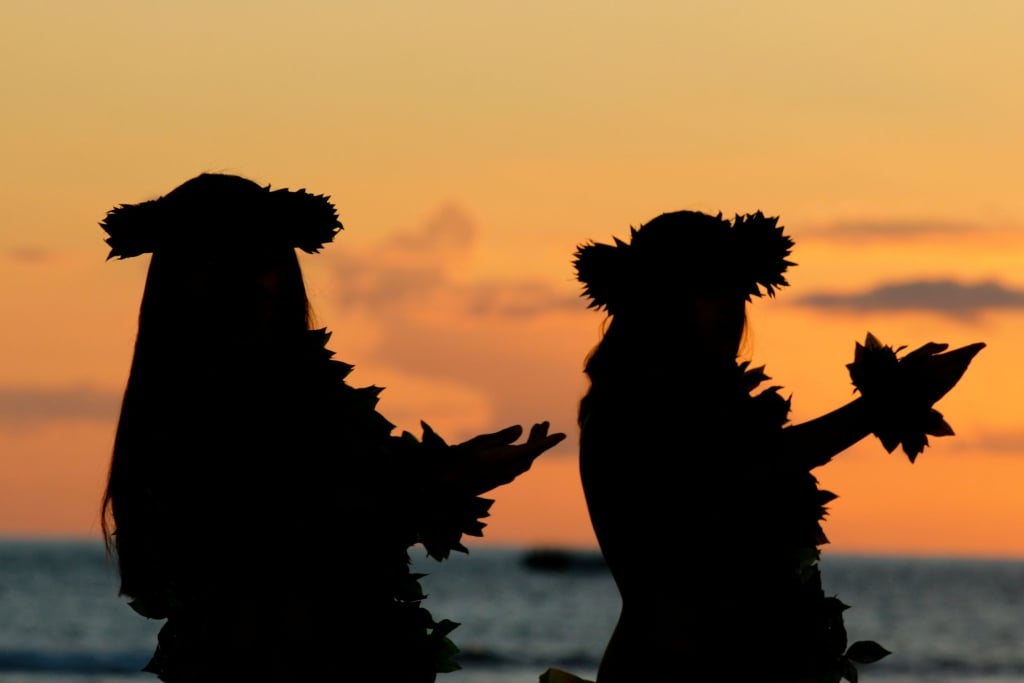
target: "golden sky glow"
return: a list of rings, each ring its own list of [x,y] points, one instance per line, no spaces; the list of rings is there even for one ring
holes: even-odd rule
[[[845,365],[867,330],[894,344],[988,342],[960,386],[939,405],[959,436],[935,441],[913,466],[869,438],[819,472],[823,485],[839,494],[826,527],[835,551],[1023,555],[1024,422],[1017,388],[1024,383],[1024,200],[1020,191],[1024,94],[1019,86],[1024,5],[1013,1],[828,4],[808,2],[376,2],[94,2],[7,0],[0,7],[0,316],[0,534],[96,534],[100,494],[133,342],[146,259],[108,263],[97,221],[117,203],[149,200],[203,170],[238,173],[263,183],[332,194],[347,230],[323,254],[303,259],[313,303],[339,357],[355,364],[354,383],[386,385],[380,410],[405,429],[425,418],[452,442],[513,423],[547,419],[571,437],[520,480],[498,491],[486,542],[594,544],[575,473],[575,407],[585,388],[581,360],[599,337],[602,315],[586,310],[570,270],[573,248],[587,239],[605,241],[667,210],[777,214],[797,241],[790,288],[751,307],[750,355],[793,394],[794,420],[808,419],[851,398]],[[902,290],[882,287],[941,282],[945,288]]]

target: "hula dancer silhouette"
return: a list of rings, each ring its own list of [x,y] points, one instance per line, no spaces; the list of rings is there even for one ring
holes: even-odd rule
[[[434,681],[436,673],[458,668],[448,634],[457,624],[436,619],[420,604],[424,596],[409,566],[408,547],[419,543],[438,561],[463,548],[462,535],[480,536],[491,502],[479,495],[512,480],[565,435],[548,433],[548,423],[534,424],[525,443],[514,444],[523,431],[516,426],[450,447],[425,424],[422,438],[393,434],[394,426],[375,410],[379,388],[352,388],[345,381],[352,367],[332,358],[326,330],[314,329],[295,248],[314,254],[342,228],[328,197],[262,186],[239,176],[202,174],[156,200],[117,206],[102,221],[112,259],[152,253],[139,318],[139,330],[116,436],[104,502],[104,534],[117,557],[123,593],[142,616],[167,620],[147,670],[170,682]]]
[[[737,361],[748,301],[785,285],[792,242],[775,219],[759,213],[729,219],[684,210],[661,215],[610,244],[588,243],[577,248],[575,266],[591,307],[606,310],[610,317],[603,338],[585,361],[591,385],[579,407],[581,477],[594,530],[622,597],[621,614],[597,674],[599,683],[671,681],[793,683],[856,680],[856,663],[876,661],[888,652],[871,640],[848,644],[842,613],[846,605],[823,594],[818,564],[821,545],[827,542],[820,523],[834,494],[820,489],[810,471],[873,432],[890,452],[900,444],[912,461],[932,436],[952,435],[952,431],[932,405],[955,385],[983,343],[947,352],[945,344],[928,344],[901,357],[869,335],[848,368],[861,396],[835,411],[800,425],[788,425],[789,402],[760,367]]]

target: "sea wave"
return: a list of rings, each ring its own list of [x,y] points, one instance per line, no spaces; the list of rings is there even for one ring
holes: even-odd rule
[[[862,668],[861,681],[873,683],[999,683],[1024,681],[1024,561],[1002,561],[828,556],[822,566],[827,591],[853,606],[845,615],[851,640],[872,639],[894,652],[888,658]],[[414,558],[414,569],[428,573],[422,583],[429,596],[425,604],[436,618],[447,618],[462,623],[451,635],[461,651],[462,670],[439,678],[438,683],[533,683],[546,668],[557,667],[592,679],[616,621],[620,604],[615,586],[597,553],[556,549],[532,554],[527,550],[484,547],[442,563]],[[0,543],[0,680],[4,683],[115,683],[156,681],[152,675],[139,673],[152,654],[161,622],[140,618],[117,597],[116,571],[103,555],[102,543]]]
[[[137,651],[103,651],[57,652],[38,650],[22,650],[0,649],[0,673],[42,673],[88,675],[109,674],[132,674],[140,672],[152,653]]]

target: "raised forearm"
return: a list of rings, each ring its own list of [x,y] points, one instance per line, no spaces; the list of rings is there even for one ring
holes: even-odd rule
[[[864,398],[858,398],[853,401],[835,410],[810,421],[788,427],[783,430],[783,445],[787,458],[794,459],[809,469],[821,466],[829,462],[834,456],[858,442],[870,433],[868,411]]]

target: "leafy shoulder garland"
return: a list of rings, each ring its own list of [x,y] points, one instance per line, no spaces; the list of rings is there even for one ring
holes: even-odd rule
[[[849,608],[836,597],[826,597],[821,589],[815,589],[812,594],[820,601],[819,610],[830,636],[817,641],[828,651],[819,653],[817,661],[822,662],[822,669],[816,673],[819,683],[838,683],[844,678],[853,683],[859,681],[856,664],[874,663],[891,653],[875,641],[857,641],[848,646],[842,612]],[[754,393],[760,385],[770,379],[763,366],[751,368],[749,360],[736,365],[744,389],[751,397],[757,428],[781,430],[788,421],[792,401],[778,394],[782,386],[772,385]],[[838,496],[826,490],[818,488],[815,503],[808,513],[816,516],[814,523],[817,527],[817,544],[795,549],[794,570],[800,582],[808,588],[820,585],[820,545],[828,541],[819,523],[827,513],[825,505]],[[815,485],[817,481],[808,473]]]
[[[421,543],[430,557],[442,562],[453,551],[468,552],[461,541],[463,535],[481,536],[492,500],[443,487],[442,474],[450,470],[456,454],[427,424],[421,423],[424,431],[422,440],[407,432],[393,436],[394,425],[375,410],[382,389],[374,386],[355,388],[345,382],[353,366],[333,358],[334,352],[326,348],[331,335],[325,328],[307,332],[297,359],[302,372],[311,372],[326,399],[328,412],[356,433],[357,442],[367,444],[375,450],[367,456],[389,458],[389,465],[398,465],[404,487],[386,512],[401,522],[393,547],[399,552],[404,549],[404,568],[394,568],[389,604],[381,605],[382,614],[395,626],[395,632],[411,635],[412,641],[404,641],[410,652],[396,653],[397,659],[418,680],[434,680],[435,674],[461,669],[456,659],[459,650],[448,636],[459,624],[448,619],[438,621],[420,604],[426,597],[419,582],[424,575],[410,572],[408,548]],[[144,670],[158,675],[163,680],[183,680],[190,675],[182,670],[191,659],[189,642],[193,631],[182,627],[172,616],[161,630],[156,651]],[[182,608],[179,596],[170,594],[134,596],[129,606],[146,618],[165,619]]]
[[[429,556],[438,561],[446,560],[452,551],[469,552],[462,542],[462,535],[481,537],[493,500],[451,489],[441,484],[444,474],[451,471],[457,457],[456,448],[449,446],[426,422],[421,422],[423,433],[421,440],[406,430],[399,437],[391,434],[395,426],[375,410],[382,388],[374,386],[354,388],[345,381],[354,367],[332,357],[336,354],[326,347],[331,335],[326,329],[308,331],[309,349],[316,366],[321,364],[329,385],[337,392],[331,399],[338,402],[333,408],[374,435],[386,440],[396,462],[405,470],[404,477],[412,486],[414,496],[401,542],[406,549],[421,543]],[[409,572],[410,560],[407,551],[405,573],[397,579],[392,594],[396,609],[395,614],[409,620],[410,628],[422,630],[422,642],[416,650],[430,653],[435,672],[445,673],[461,669],[455,657],[459,651],[448,635],[460,624],[446,619],[438,621],[420,603],[426,598],[419,581],[425,575]]]

